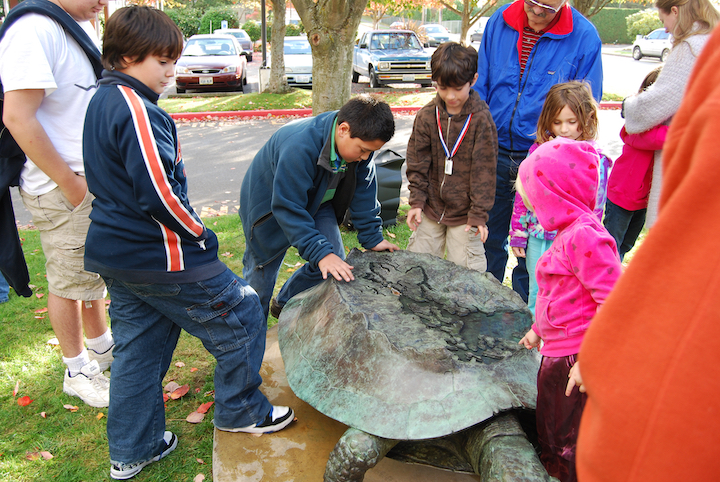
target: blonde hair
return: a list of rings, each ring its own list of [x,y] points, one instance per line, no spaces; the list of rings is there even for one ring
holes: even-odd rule
[[[523,186],[519,175],[515,179],[514,187],[516,191],[520,196],[526,208],[531,211],[535,211],[534,210],[531,203]]]
[[[577,117],[581,127],[581,134],[578,140],[595,140],[597,136],[598,122],[597,105],[593,97],[590,85],[586,82],[571,81],[553,85],[547,95],[538,121],[536,137],[537,143],[541,144],[550,140],[555,137],[552,129],[553,123],[564,107],[569,107]]]
[[[710,34],[715,26],[720,20],[720,14],[715,7],[711,4],[709,0],[656,0],[655,6],[667,14],[671,12],[671,7],[677,7],[678,11],[678,17],[673,33],[673,48],[692,35],[703,34]],[[700,26],[697,30],[693,30],[696,23]]]

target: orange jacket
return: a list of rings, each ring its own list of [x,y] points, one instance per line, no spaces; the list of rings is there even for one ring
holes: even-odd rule
[[[720,160],[717,141],[720,123],[720,28],[716,30],[697,62],[680,109],[673,120],[666,142],[664,172],[659,218],[589,329],[579,355],[581,370],[589,396],[582,421],[577,448],[577,470],[580,482],[664,481],[710,481],[720,479],[720,375],[720,292],[720,224],[717,219],[720,212]]]

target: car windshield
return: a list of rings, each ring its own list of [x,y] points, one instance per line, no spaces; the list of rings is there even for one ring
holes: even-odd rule
[[[308,41],[304,40],[284,40],[284,55],[310,55],[312,54],[310,45]]]
[[[372,49],[390,50],[395,49],[420,49],[422,48],[417,38],[414,34],[401,32],[397,33],[387,33],[376,34],[372,36],[370,47]]]
[[[425,31],[429,33],[446,33],[446,31],[443,27],[437,26],[425,26]]]
[[[228,39],[190,39],[187,44],[183,52],[182,56],[223,56],[238,55],[232,41]]]

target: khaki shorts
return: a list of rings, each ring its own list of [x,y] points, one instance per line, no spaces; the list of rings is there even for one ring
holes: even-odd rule
[[[457,265],[483,272],[487,270],[487,263],[484,246],[480,236],[476,236],[477,228],[472,228],[469,232],[465,232],[466,225],[454,226],[447,226],[436,222],[428,218],[423,213],[422,221],[416,230],[411,236],[407,247],[408,251],[420,253],[428,253],[444,259],[447,253],[447,260],[451,261]]]
[[[74,300],[90,301],[104,298],[106,293],[105,284],[99,275],[84,270],[84,260],[85,242],[90,222],[89,215],[92,208],[91,204],[94,197],[88,192],[79,206],[73,207],[58,187],[49,192],[38,196],[32,196],[20,189],[24,204],[32,216],[34,225],[39,229],[42,247],[46,258],[46,272],[50,293],[62,298]]]

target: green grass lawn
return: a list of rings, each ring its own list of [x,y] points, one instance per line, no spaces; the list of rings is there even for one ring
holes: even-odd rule
[[[83,404],[78,398],[68,396],[61,391],[64,369],[59,348],[47,343],[55,337],[44,309],[47,305],[47,283],[44,273],[44,259],[37,230],[22,230],[21,235],[34,295],[29,298],[18,297],[11,290],[10,301],[0,305],[0,481],[49,481],[68,482],[109,480],[109,458],[105,428],[107,409],[96,409]],[[204,474],[206,482],[212,479],[213,411],[211,407],[202,423],[190,424],[185,418],[203,403],[212,400],[214,360],[196,339],[183,332],[164,384],[173,381],[191,386],[189,392],[179,400],[169,400],[166,405],[167,428],[179,436],[179,447],[167,458],[146,468],[134,481],[191,481],[199,474]],[[239,216],[230,215],[205,219],[206,224],[217,234],[220,244],[219,257],[236,273],[241,274],[244,243]],[[285,258],[276,289],[292,274],[303,261],[292,248]],[[404,248],[411,233],[403,221],[385,231],[385,237]],[[359,246],[354,232],[343,230],[343,237],[347,250]],[[19,406],[18,400],[26,396],[33,400],[29,405]],[[52,459],[43,459],[41,452],[51,453]],[[68,410],[64,405],[77,406],[77,411]],[[278,321],[271,317],[269,327]],[[12,395],[17,385],[17,395]]]

